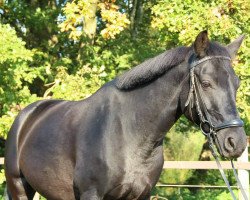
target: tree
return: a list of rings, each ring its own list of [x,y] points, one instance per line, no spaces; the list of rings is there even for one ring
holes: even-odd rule
[[[8,25],[4,25],[0,24],[0,84],[0,137],[5,138],[9,129],[14,116],[27,104],[37,100],[37,96],[31,94],[29,89],[29,85],[34,79],[40,75],[40,68],[30,68],[29,64],[32,60],[33,52],[25,48],[25,43],[21,39],[17,37],[16,32]]]

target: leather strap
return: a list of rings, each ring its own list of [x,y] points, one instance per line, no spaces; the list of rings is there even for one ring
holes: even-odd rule
[[[248,200],[247,196],[244,189],[243,188],[241,183],[239,179],[236,171],[233,163],[233,160],[231,160],[231,164],[233,169],[234,174],[236,178],[237,184],[240,189],[241,192],[245,200]]]
[[[192,68],[193,68],[200,64],[209,60],[218,59],[228,60],[231,61],[231,58],[230,57],[222,56],[207,56],[201,59],[197,60],[195,60],[191,61],[190,66]]]
[[[224,181],[226,184],[229,191],[231,195],[234,200],[238,200],[237,199],[231,187],[227,178],[221,165],[219,161],[218,157],[216,153],[216,150],[215,150],[213,141],[211,137],[208,137],[209,142],[209,146],[211,150],[212,154],[214,157],[218,168]]]
[[[244,126],[244,122],[240,119],[233,119],[233,120],[225,122],[219,125],[214,127],[214,130],[217,131],[218,131],[222,129],[234,127],[242,127]]]
[[[218,158],[218,156],[214,147],[215,146],[211,137],[212,136],[208,137],[209,142],[209,146],[211,150],[212,154],[214,157],[218,168],[224,181],[226,184],[231,195],[234,200],[237,200],[235,195],[231,187],[223,169]],[[238,187],[240,190],[243,196],[244,200],[248,200],[247,196],[238,177],[237,173],[232,160],[229,161],[231,161],[231,165],[234,173],[234,175],[236,179]]]

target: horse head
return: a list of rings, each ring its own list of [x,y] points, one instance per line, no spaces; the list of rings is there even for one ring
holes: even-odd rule
[[[193,45],[193,50],[188,60],[190,71],[189,79],[188,100],[186,97],[185,104],[184,115],[189,119],[199,125],[203,133],[207,136],[211,137],[213,142],[215,143],[219,153],[224,157],[231,158],[235,158],[240,156],[246,147],[247,143],[246,135],[243,127],[243,123],[240,119],[236,106],[236,93],[240,82],[233,69],[231,60],[235,57],[238,50],[243,40],[244,36],[241,36],[229,45],[223,46],[214,42],[210,42],[207,35],[207,31],[202,31],[197,37]]]

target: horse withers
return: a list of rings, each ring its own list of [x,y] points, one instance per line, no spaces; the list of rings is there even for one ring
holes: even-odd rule
[[[239,79],[232,68],[231,61],[235,56],[244,38],[240,37],[227,46],[223,46],[218,43],[209,41],[206,30],[199,34],[191,47],[180,47],[169,50],[133,68],[102,87],[90,97],[81,101],[45,100],[33,103],[21,111],[13,123],[6,142],[5,166],[8,194],[10,199],[19,200],[32,199],[36,190],[47,199],[54,200],[71,200],[75,199],[86,200],[150,200],[150,192],[157,182],[161,173],[163,165],[163,141],[165,134],[183,113],[189,119],[200,126],[205,134],[215,133],[212,137],[220,154],[228,158],[235,158],[241,155],[246,146],[246,136],[236,108],[236,92],[239,85]]]

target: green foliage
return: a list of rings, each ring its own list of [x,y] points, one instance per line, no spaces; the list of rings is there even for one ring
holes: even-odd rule
[[[191,161],[198,160],[205,140],[204,136],[198,131],[196,130],[189,131],[189,134],[181,134],[183,133],[177,131],[182,124],[180,124],[181,119],[172,129],[168,132],[164,142],[164,156],[165,160],[180,160]],[[161,184],[162,183],[175,184],[183,184],[192,176],[193,172],[192,170],[176,170],[172,169],[174,170],[164,170],[160,179]]]
[[[4,25],[0,24],[0,83],[0,122],[0,136],[5,138],[12,122],[18,111],[26,105],[32,102],[37,99],[35,95],[31,95],[28,86],[39,74],[39,70],[34,68],[29,68],[29,63],[32,59],[33,53],[25,48],[25,43],[21,39],[16,36],[16,32],[8,25]]]
[[[245,1],[240,0],[234,1],[223,0],[211,1],[198,1],[190,0],[184,2],[180,0],[174,1],[166,0],[162,0],[151,9],[154,15],[152,22],[152,27],[157,29],[161,31],[161,34],[165,34],[165,38],[171,39],[175,39],[177,43],[190,45],[193,41],[193,37],[203,30],[208,28],[211,38],[223,42],[229,42],[232,38],[236,37],[245,32],[249,28],[242,22],[246,22],[249,20],[249,16],[248,12],[249,8],[249,4]]]
[[[0,53],[1,57],[0,58],[0,62],[1,64],[11,61],[19,64],[20,63],[27,61],[30,61],[32,58],[32,52],[26,49],[25,48],[25,42],[23,42],[20,38],[16,37],[16,33],[14,29],[13,29],[8,25],[4,25],[0,24],[0,34],[1,38],[0,43]]]
[[[58,72],[55,78],[55,81],[51,87],[45,92],[44,97],[48,97],[49,95],[53,95],[53,98],[61,99],[76,100],[84,99],[92,94],[104,84],[104,80],[101,79],[104,78],[108,75],[104,72],[104,67],[99,69],[98,68],[94,68],[92,69],[87,66],[85,66],[74,75],[72,75],[68,74],[66,70],[62,67],[58,68]]]

